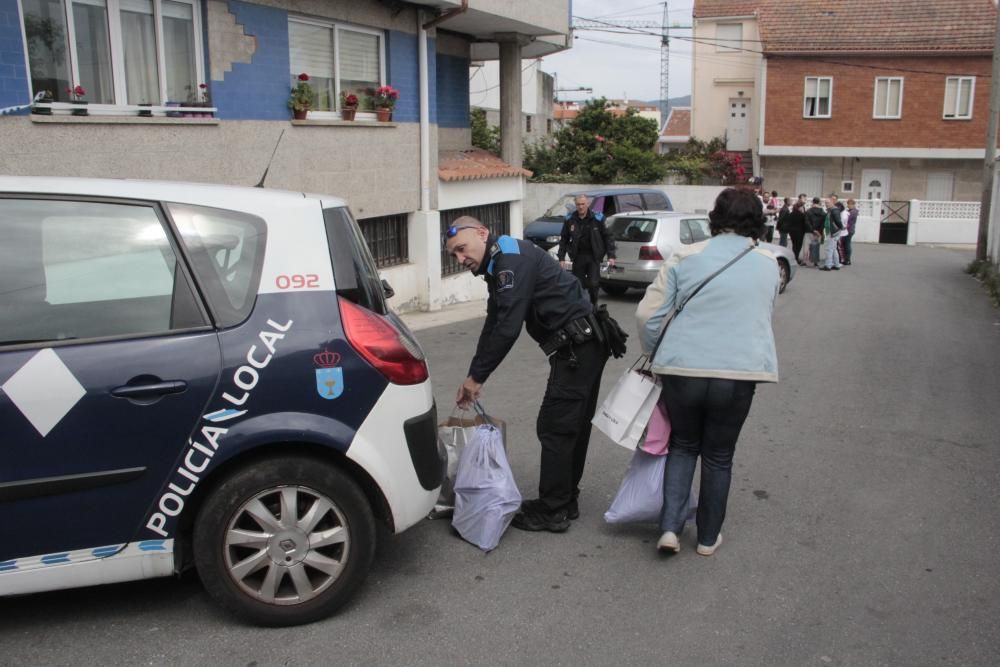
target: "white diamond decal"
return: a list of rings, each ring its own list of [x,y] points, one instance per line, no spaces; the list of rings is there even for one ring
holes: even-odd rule
[[[65,416],[86,393],[84,388],[52,349],[43,349],[35,355],[0,387],[44,438]]]

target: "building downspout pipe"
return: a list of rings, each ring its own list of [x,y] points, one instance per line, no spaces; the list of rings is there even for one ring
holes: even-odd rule
[[[419,90],[419,106],[420,120],[419,124],[420,146],[420,211],[430,211],[431,174],[430,161],[430,130],[429,103],[428,42],[426,25],[421,25],[418,31],[418,42]]]
[[[462,0],[462,3],[460,7],[450,10],[442,14],[428,22],[423,24],[422,29],[427,30],[460,14],[465,13],[468,9],[468,0]]]

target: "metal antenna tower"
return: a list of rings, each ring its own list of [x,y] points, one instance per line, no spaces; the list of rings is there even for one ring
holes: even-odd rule
[[[666,123],[667,119],[669,103],[669,43],[668,2],[664,1],[663,6],[663,16],[661,30],[661,63],[660,86],[660,100],[661,124]]]

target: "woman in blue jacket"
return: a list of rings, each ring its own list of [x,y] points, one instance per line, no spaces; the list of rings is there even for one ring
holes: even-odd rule
[[[684,248],[666,262],[636,311],[643,351],[651,355],[653,372],[660,376],[663,388],[661,396],[672,422],[669,453],[664,474],[664,502],[660,522],[662,534],[656,547],[662,552],[677,552],[685,518],[683,512],[699,455],[703,463],[697,516],[698,554],[710,556],[722,542],[721,529],[725,517],[735,445],[752,403],[756,382],[777,382],[778,374],[772,323],[773,307],[780,283],[778,264],[771,253],[756,246],[757,239],[764,233],[764,217],[761,202],[751,191],[729,188],[720,193],[709,216],[712,239]],[[668,316],[704,282],[704,286],[670,322],[659,348],[652,349]],[[707,279],[749,247],[750,251],[706,283]]]

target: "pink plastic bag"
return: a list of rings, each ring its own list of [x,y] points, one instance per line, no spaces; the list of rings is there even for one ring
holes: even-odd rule
[[[652,455],[661,456],[668,453],[669,439],[671,432],[671,422],[662,400],[657,402],[647,426],[646,435],[639,448]]]

